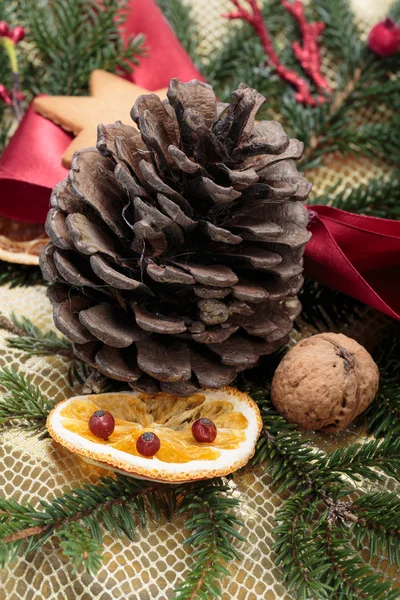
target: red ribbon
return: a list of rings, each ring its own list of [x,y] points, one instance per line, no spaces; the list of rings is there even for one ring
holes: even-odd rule
[[[306,247],[305,256],[305,271],[308,276],[322,283],[347,294],[396,319],[400,319],[400,221],[396,221],[359,215],[326,206],[309,206],[310,218],[310,228],[313,235]]]
[[[313,236],[306,248],[305,261],[306,274],[318,281],[354,297],[396,319],[400,319],[400,222],[357,215],[324,206],[313,206],[310,210],[310,226]],[[30,107],[0,160],[0,213],[10,218],[28,222],[44,222],[48,210],[50,192],[54,185],[68,174],[61,165],[60,158],[70,141],[70,136],[59,127],[35,113]],[[202,78],[174,34],[154,0],[131,0],[131,10],[123,35],[145,33],[148,54],[134,70],[134,81],[141,86],[151,90],[166,87],[171,77],[177,77],[184,81],[194,78]]]

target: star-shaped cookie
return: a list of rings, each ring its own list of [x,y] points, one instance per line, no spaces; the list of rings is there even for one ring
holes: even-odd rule
[[[98,124],[111,124],[118,120],[128,125],[134,125],[130,117],[130,110],[139,96],[151,92],[117,76],[102,70],[94,70],[91,74],[89,84],[90,96],[40,96],[34,99],[34,108],[38,113],[76,135],[74,139],[63,154],[62,159],[63,166],[69,168],[75,151],[96,145]],[[154,92],[161,98],[165,98],[167,89],[165,88]]]

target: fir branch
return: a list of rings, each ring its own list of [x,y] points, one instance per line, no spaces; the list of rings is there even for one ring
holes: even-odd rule
[[[398,140],[398,133],[400,130],[400,119],[397,117],[386,123],[368,123],[355,127],[343,128],[332,142],[325,144],[324,148],[314,153],[314,156],[318,156],[321,151],[325,154],[328,153],[339,152],[344,156],[350,154],[356,154],[361,153],[365,156],[372,158],[379,157],[386,161],[397,165],[400,160],[400,150]]]
[[[22,265],[0,261],[0,285],[8,284],[11,288],[31,286],[32,285],[43,284],[43,279],[39,267],[26,265]],[[0,145],[0,154],[1,152],[1,143]],[[0,114],[0,121],[1,119],[1,112]]]
[[[16,3],[9,0],[0,0],[0,21],[3,20],[14,26],[18,25],[17,18],[17,8]]]
[[[293,100],[287,99],[283,108],[283,112],[294,131],[295,135],[303,134],[303,140],[306,148],[301,166],[302,169],[310,169],[321,165],[323,155],[339,150],[334,145],[335,140],[341,133],[342,129],[347,127],[347,113],[352,103],[352,98],[360,83],[363,72],[361,67],[357,67],[352,75],[336,92],[332,97],[331,103],[317,107],[311,112],[310,108],[306,110],[300,105],[293,107]],[[295,115],[295,119],[292,123],[292,115]],[[310,125],[311,129],[304,135]]]
[[[343,527],[335,525],[332,521],[326,520],[315,530],[315,534],[325,541],[327,554],[331,567],[327,579],[329,585],[335,590],[337,597],[349,600],[371,600],[392,600],[399,597],[399,592],[395,589],[391,589],[392,581],[382,581],[382,575],[373,572],[371,567],[363,561],[360,555],[354,551],[352,544],[348,539],[348,533]]]
[[[312,7],[320,19],[324,22],[326,26],[323,32],[323,43],[334,55],[342,64],[345,64],[350,73],[354,73],[361,61],[365,44],[361,39],[361,31],[356,23],[354,14],[351,8],[349,0],[313,0]]]
[[[12,117],[10,116],[10,112],[9,107],[5,104],[0,103],[0,157],[2,153],[10,136],[12,127]],[[4,276],[1,272],[1,266],[0,267],[0,285],[2,285]],[[0,83],[2,82],[1,75],[0,77]],[[5,282],[7,281],[7,277],[5,277]],[[0,63],[2,59],[0,55]],[[1,264],[2,261],[0,261],[0,266]]]
[[[25,86],[34,94],[41,93],[67,95],[79,95],[87,92],[90,73],[95,69],[102,69],[119,73],[131,72],[133,65],[138,63],[138,57],[144,53],[143,36],[131,37],[125,45],[119,33],[126,19],[127,0],[105,0],[100,4],[95,0],[47,0],[40,4],[33,0],[23,0],[20,4],[20,14],[28,30],[27,41],[32,43],[33,49],[30,60],[22,74]]]
[[[74,572],[83,565],[87,572],[93,575],[97,573],[101,566],[103,558],[101,545],[94,540],[88,530],[74,523],[67,528],[62,528],[59,533],[60,543],[64,556],[69,557],[72,561],[74,565]]]
[[[392,380],[382,377],[377,395],[365,414],[368,420],[368,429],[375,437],[390,436],[397,436],[400,432],[400,387],[397,381]]]
[[[19,318],[12,312],[11,320],[6,319],[4,316],[0,317],[0,327],[6,329],[12,333],[16,333],[18,337],[7,338],[6,340],[9,347],[26,352],[27,354],[40,356],[59,355],[70,359],[74,359],[74,356],[70,342],[64,338],[59,337],[54,331],[43,332],[40,328],[33,324],[31,320],[23,316]]]
[[[192,13],[192,8],[182,0],[156,0],[158,5],[164,13],[173,30],[179,39],[182,45],[197,67],[201,67],[201,58],[198,51],[198,47],[200,42],[200,35],[198,26]]]
[[[0,403],[0,426],[8,425],[17,426],[25,430],[39,435],[40,439],[47,435],[46,426],[47,416],[53,407],[53,403],[43,397],[38,387],[33,384],[27,377],[10,368],[4,367],[0,372],[0,385],[4,390]]]
[[[266,463],[266,471],[271,478],[271,487],[279,486],[275,493],[280,494],[289,490],[296,490],[300,488],[306,491],[319,491],[327,486],[337,483],[337,478],[321,464],[319,470],[315,469],[315,463],[319,458],[322,464],[324,454],[313,446],[303,437],[294,424],[290,424],[277,413],[271,402],[268,388],[265,390],[254,388],[250,382],[239,387],[251,396],[257,403],[260,409],[264,425],[253,460],[253,464]]]
[[[35,510],[31,504],[20,504],[12,500],[0,499],[0,565],[3,566],[18,555],[25,556],[29,551],[36,550],[51,536],[59,537],[63,549],[74,562],[76,568],[82,564],[93,574],[100,566],[102,538],[100,524],[119,537],[127,535],[132,541],[136,532],[135,516],[137,516],[142,526],[146,526],[146,510],[157,507],[156,515],[163,513],[169,516],[171,504],[170,498],[173,494],[170,490],[166,491],[163,486],[117,475],[115,479],[111,477],[102,478],[98,485],[88,484],[56,498],[51,502],[41,501],[42,510]]]
[[[397,561],[400,536],[398,525],[400,517],[399,502],[397,495],[393,493],[364,494],[354,502],[342,500],[352,491],[347,490],[334,495],[300,492],[288,499],[278,513],[276,518],[279,524],[275,531],[277,538],[274,548],[277,555],[276,562],[281,568],[290,589],[297,592],[298,599],[305,600],[311,597],[317,599],[328,598],[375,598],[389,600],[398,597],[399,592],[392,588],[392,581],[383,581],[381,574],[374,572],[361,556],[364,541],[369,542],[372,557],[380,550],[387,553],[393,563]],[[392,512],[393,519],[382,517],[383,508],[385,501]],[[359,552],[355,551],[353,544],[358,546]]]
[[[378,392],[374,400],[365,413],[368,423],[369,430],[377,439],[384,436],[390,439],[396,439],[400,432],[400,362],[399,358],[400,342],[400,327],[396,326],[382,342],[381,349],[376,352],[376,361],[380,370],[380,380]]]
[[[346,448],[338,449],[324,457],[316,461],[315,468],[318,469],[322,467],[336,473],[344,474],[357,481],[362,477],[367,479],[379,481],[382,478],[376,470],[380,470],[387,475],[399,481],[400,481],[400,438],[393,438],[389,437],[382,441],[376,440],[372,440],[366,443],[354,444]]]
[[[388,16],[392,19],[397,22],[400,22],[400,0],[394,0],[391,5],[389,9]]]
[[[295,327],[300,333],[304,331],[304,326],[309,325],[318,332],[323,332],[333,330],[342,330],[344,326],[349,324],[355,320],[360,320],[363,314],[361,310],[363,304],[357,300],[350,297],[340,292],[333,290],[314,281],[306,278],[302,289],[299,296],[302,306],[302,312],[295,323]]]
[[[232,512],[239,503],[239,501],[227,495],[230,490],[229,486],[222,485],[220,481],[216,480],[206,483],[194,484],[189,490],[181,488],[185,495],[178,513],[191,512],[191,517],[185,522],[185,526],[191,533],[185,543],[191,545],[194,550],[193,556],[194,562],[190,571],[176,590],[176,600],[193,600],[211,597],[219,598],[222,592],[218,582],[222,575],[230,576],[224,564],[240,557],[232,543],[235,540],[246,541],[234,528],[243,525]]]
[[[317,599],[329,599],[333,588],[321,581],[321,576],[326,574],[331,567],[330,561],[320,546],[315,544],[315,538],[310,535],[310,521],[315,520],[319,501],[307,492],[296,494],[285,502],[284,506],[280,510],[276,518],[279,523],[274,532],[277,540],[273,547],[276,554],[275,563],[280,567],[288,584],[289,591],[296,592],[299,599],[306,600],[311,596]]]
[[[356,444],[326,454],[311,445],[297,430],[278,415],[270,402],[267,392],[259,390],[254,392],[249,385],[244,389],[259,403],[264,423],[264,428],[256,451],[255,462],[266,462],[266,472],[272,477],[271,486],[278,486],[277,493],[292,493],[276,516],[279,525],[274,531],[276,538],[276,562],[280,567],[290,590],[296,591],[298,599],[349,598],[370,597],[388,600],[396,597],[390,581],[382,581],[381,575],[374,572],[353,549],[353,538],[359,545],[368,540],[372,557],[379,549],[397,562],[400,537],[400,502],[396,494],[389,495],[392,520],[381,516],[383,499],[379,497],[361,496],[361,503],[352,500],[355,490],[349,487],[343,476],[349,477],[356,482],[362,477],[374,481],[380,478],[379,471],[399,480],[400,470],[400,438],[388,437],[384,441],[372,440],[364,444]],[[347,552],[340,551],[344,546]]]
[[[370,556],[376,556],[379,552],[387,554],[390,564],[400,565],[400,500],[397,494],[384,491],[379,492],[372,492],[361,495],[351,506],[351,510],[358,516],[352,526],[352,532],[355,537],[357,546],[361,551],[368,541]]]

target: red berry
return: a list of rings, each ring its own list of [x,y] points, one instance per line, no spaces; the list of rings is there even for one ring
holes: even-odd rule
[[[25,31],[23,27],[19,26],[16,26],[11,32],[10,37],[12,41],[16,44],[20,41],[25,37]]]
[[[368,38],[368,47],[371,51],[380,56],[385,57],[393,55],[400,49],[400,26],[395,23],[392,19],[388,18],[386,20],[379,23],[374,26],[371,31]]]
[[[23,100],[24,102],[25,96],[21,91],[20,91],[18,91],[16,95],[18,101],[22,102]]]
[[[109,413],[103,410],[98,410],[93,413],[89,420],[89,428],[92,434],[97,437],[103,439],[107,441],[109,436],[113,433],[115,426],[115,421],[113,416]]]
[[[3,20],[4,21],[0,21],[0,37],[8,37],[10,32],[8,23],[7,22]]]
[[[192,432],[193,436],[197,442],[204,443],[212,443],[215,439],[217,435],[217,429],[214,423],[210,419],[206,418],[200,418],[193,423],[192,428]]]
[[[136,446],[137,451],[143,456],[148,457],[154,456],[160,448],[161,443],[159,438],[154,433],[150,432],[145,432],[137,439]]]

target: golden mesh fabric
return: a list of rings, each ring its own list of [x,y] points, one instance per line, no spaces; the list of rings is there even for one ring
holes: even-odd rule
[[[133,544],[126,538],[119,540],[105,533],[104,563],[97,576],[93,577],[83,572],[74,573],[71,564],[62,554],[58,546],[49,542],[38,552],[16,561],[0,572],[0,600],[165,600],[173,597],[173,591],[191,562],[189,550],[184,545],[183,519],[179,518],[170,523],[149,521],[147,531],[139,530]],[[242,500],[238,514],[245,523],[242,533],[248,541],[239,548],[243,558],[229,566],[231,577],[223,580],[223,600],[288,600],[293,597],[285,592],[280,573],[273,563],[271,530],[274,526],[274,515],[282,500],[268,488],[268,476],[259,468],[236,476],[231,484],[233,494]],[[0,495],[22,501],[28,501],[40,508],[39,500],[50,500],[61,493],[88,482],[94,483],[107,472],[91,466],[49,440],[40,441],[16,430],[7,430],[0,434]],[[27,359],[24,353],[6,348],[5,340],[10,334],[0,330],[0,368],[7,366],[26,373],[46,396],[59,400],[72,394],[67,381],[68,363],[64,358],[36,357]],[[0,290],[0,313],[9,316],[12,312],[29,317],[35,324],[45,329],[53,328],[50,306],[43,287],[9,289],[4,285]],[[344,186],[364,182],[385,172],[384,166],[364,159],[347,159],[343,162],[336,158],[311,175],[318,194],[334,182],[340,172]],[[219,15],[231,7],[229,0],[187,0],[193,7],[205,38],[205,48],[213,37],[221,37],[221,30],[228,25]],[[311,441],[327,450],[366,438],[360,425],[334,436],[310,434]],[[349,329],[345,331],[363,343],[376,337],[386,320],[372,311],[365,314],[363,331]],[[364,18],[369,17],[373,23],[385,14],[388,1],[354,0]],[[376,560],[376,565],[386,577],[400,582],[399,572],[382,557]],[[393,490],[394,482],[387,480],[384,485]],[[364,558],[369,559],[366,548]]]

